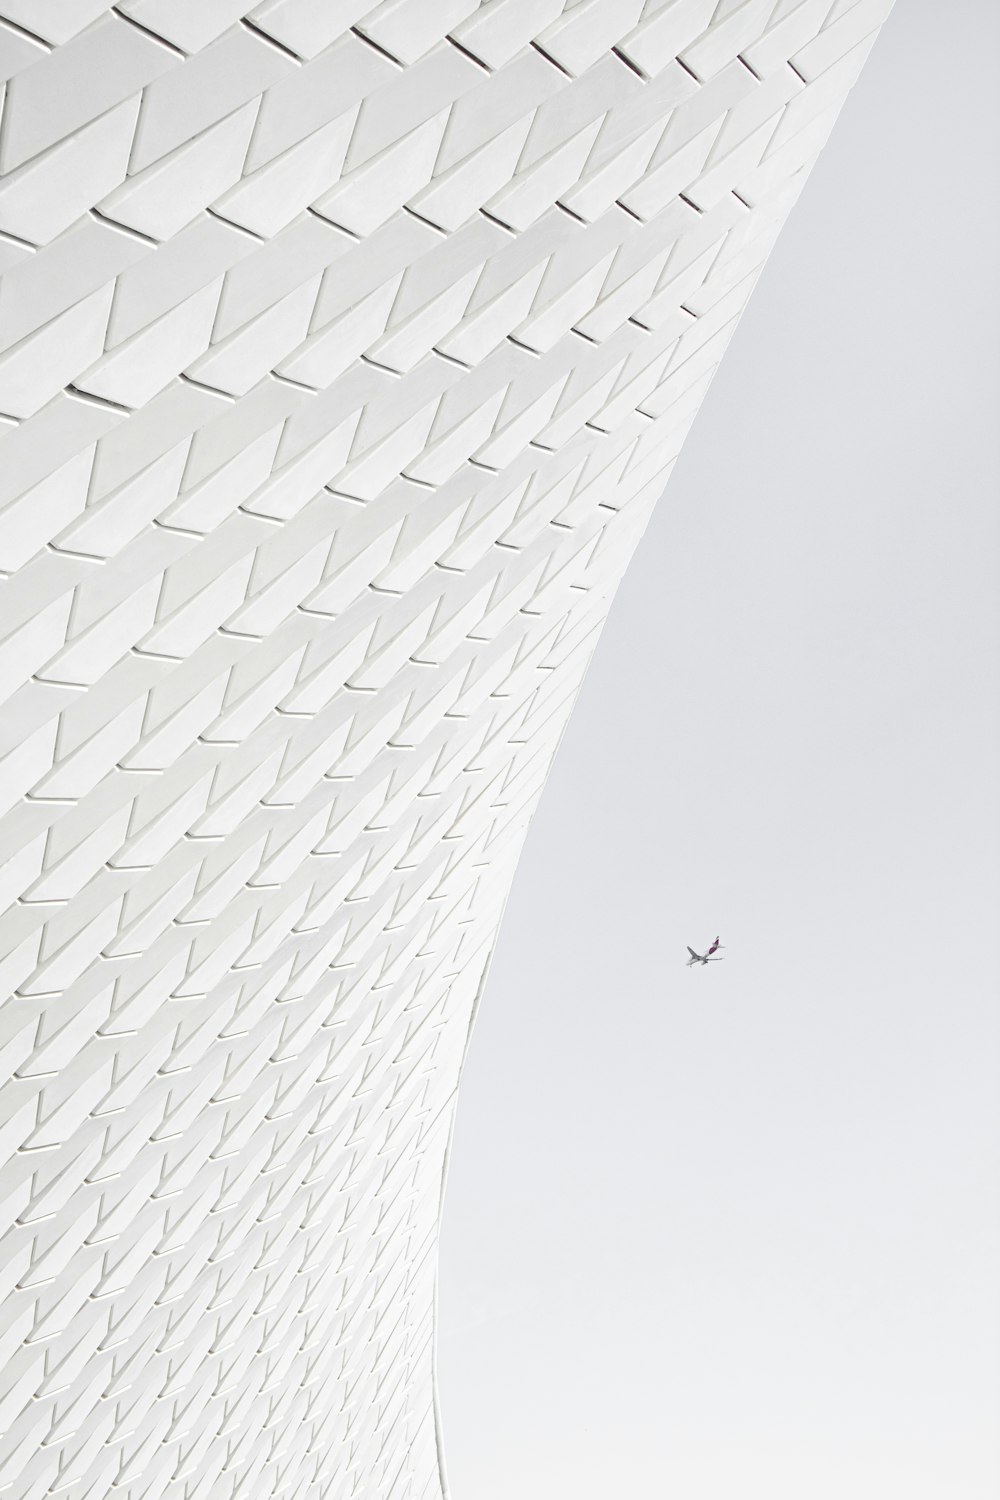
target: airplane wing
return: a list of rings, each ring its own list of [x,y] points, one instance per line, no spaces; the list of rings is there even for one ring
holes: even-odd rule
[[[691,956],[691,958],[696,960],[700,960],[701,956],[694,951],[689,945],[687,950]]]

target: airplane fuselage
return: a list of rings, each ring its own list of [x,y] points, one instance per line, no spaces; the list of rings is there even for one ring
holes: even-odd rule
[[[706,965],[710,962],[721,960],[722,955],[717,953],[716,949],[722,946],[717,939],[710,950],[704,955],[697,953],[688,945],[689,958],[687,966],[692,966],[696,964]]]

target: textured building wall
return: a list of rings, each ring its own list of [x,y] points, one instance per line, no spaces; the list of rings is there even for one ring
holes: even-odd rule
[[[0,1497],[433,1500],[441,1494],[433,1383],[434,1279],[444,1157],[467,1031],[523,836],[610,601],[771,245],[889,8],[885,0],[308,0],[0,0],[0,507],[0,1190]]]

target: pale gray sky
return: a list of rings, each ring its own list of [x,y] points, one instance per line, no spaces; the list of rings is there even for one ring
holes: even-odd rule
[[[1000,1491],[1000,794],[998,334],[996,143],[1000,136],[1000,9],[990,0],[900,0],[770,261],[618,598],[527,843],[466,1069],[446,1202],[440,1290],[439,1370],[452,1500],[608,1500],[609,1495],[688,1500],[995,1500]],[[688,972],[684,949],[720,931],[727,962]]]

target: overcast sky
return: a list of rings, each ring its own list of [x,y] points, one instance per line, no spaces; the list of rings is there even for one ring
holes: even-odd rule
[[[617,600],[529,837],[466,1068],[447,1193],[440,1287],[439,1373],[452,1500],[845,1500],[995,1500],[1000,1491],[1000,777],[1000,510],[997,167],[1000,10],[992,0],[900,0],[771,258]],[[707,944],[720,931],[727,962],[688,972],[684,944]]]

